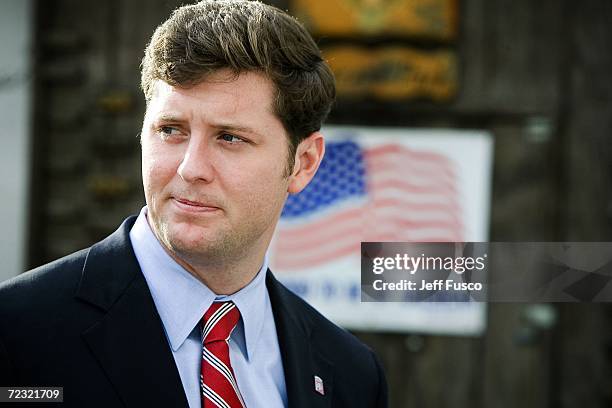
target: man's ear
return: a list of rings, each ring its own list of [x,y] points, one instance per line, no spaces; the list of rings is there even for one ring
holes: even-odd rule
[[[299,143],[296,150],[294,167],[292,173],[289,178],[288,192],[291,194],[297,194],[305,188],[314,176],[323,158],[325,151],[325,144],[323,135],[318,131],[311,134]]]

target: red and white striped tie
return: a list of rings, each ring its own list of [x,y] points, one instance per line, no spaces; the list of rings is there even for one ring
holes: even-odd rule
[[[202,408],[247,408],[240,394],[233,370],[231,366],[228,341],[233,330],[237,324],[241,314],[233,302],[214,302],[204,315],[202,337],[203,347],[202,362],[200,376],[200,381],[202,393]]]

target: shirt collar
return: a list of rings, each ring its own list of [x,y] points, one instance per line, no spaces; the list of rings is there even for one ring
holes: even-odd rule
[[[147,207],[144,206],[129,234],[136,256],[146,280],[159,313],[172,349],[176,352],[199,323],[202,317],[214,301],[234,301],[241,315],[242,330],[234,330],[231,336],[245,336],[237,339],[239,344],[244,346],[243,351],[247,360],[254,351],[263,327],[267,293],[265,278],[268,267],[268,253],[264,258],[263,264],[256,276],[248,285],[232,295],[217,295],[174,260],[164,249],[153,233],[147,221]]]

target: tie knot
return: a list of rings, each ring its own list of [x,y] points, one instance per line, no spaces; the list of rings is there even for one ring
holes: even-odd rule
[[[206,344],[216,341],[226,341],[230,338],[231,333],[237,324],[240,317],[240,312],[233,302],[229,301],[225,302],[214,302],[206,312],[203,319],[203,330],[202,335],[203,343]]]

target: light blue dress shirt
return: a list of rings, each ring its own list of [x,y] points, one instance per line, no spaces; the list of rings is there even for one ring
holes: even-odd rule
[[[171,258],[161,245],[153,233],[146,218],[147,208],[144,206],[130,232],[130,240],[159,314],[180,375],[190,408],[201,408],[200,387],[199,382],[202,348],[199,323],[206,311],[214,301],[234,301],[242,317],[230,337],[230,359],[240,391],[248,408],[269,407],[287,407],[286,388],[280,350],[269,296],[265,282],[268,261],[266,256],[262,267],[256,276],[246,287],[229,296],[218,296]]]

